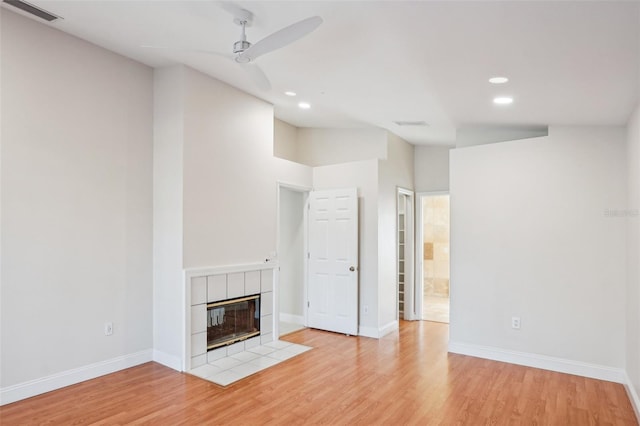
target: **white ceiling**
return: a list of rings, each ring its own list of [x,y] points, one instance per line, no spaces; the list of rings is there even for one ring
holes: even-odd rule
[[[463,126],[624,125],[639,98],[640,84],[640,1],[495,1],[339,1],[242,1],[236,3],[255,14],[253,25],[247,31],[249,41],[255,42],[279,29],[310,16],[319,15],[325,21],[316,31],[288,46],[256,60],[272,82],[272,91],[262,93],[236,64],[220,56],[169,49],[144,49],[141,44],[229,52],[240,31],[229,13],[214,1],[79,1],[33,0],[29,2],[65,18],[50,25],[156,68],[181,62],[274,104],[277,117],[299,127],[352,127],[375,126],[385,128],[415,144],[454,145],[456,128]],[[514,96],[514,104],[505,107],[493,106],[492,97],[503,94]],[[425,120],[429,127],[398,127],[395,120]],[[510,77],[510,82],[499,87],[488,83],[487,78],[498,75]],[[305,112],[296,107],[299,100],[308,101],[313,107]],[[288,89],[299,93],[295,100],[282,93]]]

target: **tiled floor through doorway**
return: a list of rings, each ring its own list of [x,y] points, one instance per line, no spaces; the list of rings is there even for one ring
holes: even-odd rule
[[[433,321],[445,323],[449,323],[449,297],[429,296],[424,295],[423,304],[423,320]]]

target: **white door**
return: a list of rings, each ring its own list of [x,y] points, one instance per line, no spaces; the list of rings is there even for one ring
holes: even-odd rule
[[[358,210],[357,188],[314,191],[309,195],[308,270],[308,327],[354,335],[357,335],[358,317]]]

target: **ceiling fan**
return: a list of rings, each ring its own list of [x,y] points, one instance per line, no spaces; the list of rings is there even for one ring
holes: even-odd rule
[[[190,50],[196,52],[220,55],[233,60],[245,70],[256,86],[262,90],[267,91],[271,89],[270,81],[260,67],[254,63],[257,58],[278,49],[285,47],[315,30],[323,21],[321,17],[315,16],[302,20],[281,29],[254,43],[248,41],[246,35],[246,28],[251,26],[254,17],[253,13],[231,2],[221,2],[220,6],[234,17],[233,22],[241,27],[240,39],[233,44],[233,54],[226,54],[214,51],[198,50]],[[155,46],[142,46],[151,48]]]

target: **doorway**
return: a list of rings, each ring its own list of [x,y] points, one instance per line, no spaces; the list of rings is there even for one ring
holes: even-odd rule
[[[358,331],[358,200],[356,188],[348,188],[317,191],[279,183],[277,194],[277,254],[278,264],[275,289],[275,310],[278,319],[273,333],[278,337],[309,327],[355,335]]]
[[[422,241],[422,264],[419,271],[422,285],[421,316],[423,320],[449,323],[450,301],[450,199],[449,193],[434,193],[430,194],[423,194],[420,201],[421,205]]]
[[[279,184],[278,189],[278,227],[277,250],[279,267],[277,275],[278,279],[276,311],[278,315],[278,325],[277,335],[281,336],[305,328],[304,305],[306,299],[305,292],[305,278],[306,272],[305,251],[305,208],[309,191],[307,189]]]

